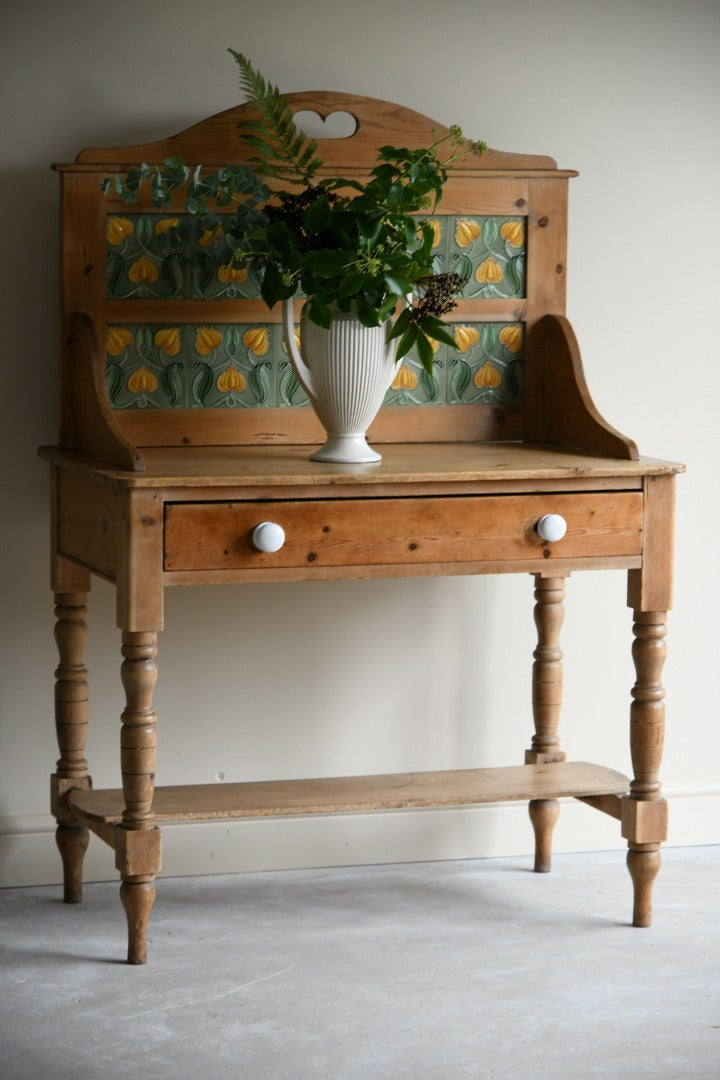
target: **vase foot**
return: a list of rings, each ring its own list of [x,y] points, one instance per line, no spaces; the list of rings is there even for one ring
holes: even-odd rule
[[[381,461],[382,456],[367,444],[364,434],[336,434],[329,435],[325,444],[318,450],[311,454],[311,460],[344,463],[364,463]]]

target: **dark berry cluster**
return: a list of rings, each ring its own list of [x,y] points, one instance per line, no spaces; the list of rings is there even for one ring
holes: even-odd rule
[[[427,316],[439,317],[456,307],[455,295],[459,292],[463,284],[463,280],[459,274],[452,272],[434,275],[419,282],[420,286],[424,289],[424,294],[413,309],[410,320],[415,323],[419,323]]]
[[[309,186],[298,193],[286,192],[278,192],[279,205],[269,204],[265,206],[265,212],[270,222],[283,221],[291,231],[299,235],[304,235],[304,214],[308,207],[321,195],[325,195],[329,202],[334,202],[338,198],[335,194],[327,192],[320,186]]]

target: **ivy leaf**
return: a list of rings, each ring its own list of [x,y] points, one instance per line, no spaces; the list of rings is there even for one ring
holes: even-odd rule
[[[362,287],[365,276],[362,272],[355,270],[348,272],[341,280],[339,285],[338,294],[339,298],[341,299],[355,295]]]
[[[328,330],[331,325],[331,310],[319,297],[315,296],[311,300],[308,307],[308,317],[316,324]]]
[[[306,229],[309,234],[314,235],[320,233],[330,225],[332,213],[330,203],[327,197],[323,195],[314,201],[306,210],[304,216],[304,224]]]
[[[384,278],[385,284],[390,291],[400,297],[412,292],[412,283],[407,277],[397,274],[393,274],[385,273]]]
[[[380,321],[375,306],[368,301],[364,296],[359,296],[357,304],[357,314],[360,321],[363,325],[370,328],[378,326]]]
[[[342,270],[342,256],[338,251],[326,249],[321,249],[316,251],[310,252],[305,261],[306,268],[311,272],[322,278],[330,278],[336,275]]]

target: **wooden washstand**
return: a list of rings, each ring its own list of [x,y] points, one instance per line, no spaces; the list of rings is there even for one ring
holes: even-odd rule
[[[91,830],[114,849],[129,926],[129,963],[145,963],[147,925],[160,864],[161,826],[166,822],[528,800],[536,841],[535,870],[550,870],[552,832],[561,797],[574,797],[620,820],[634,891],[633,924],[647,927],[668,815],[658,779],[664,731],[662,672],[667,611],[671,602],[675,463],[640,457],[634,444],[604,422],[589,397],[575,335],[565,315],[567,185],[574,172],[558,170],[553,159],[497,152],[464,160],[454,171],[435,215],[439,261],[466,272],[467,285],[451,320],[462,350],[439,350],[436,383],[429,385],[411,359],[395,383],[369,437],[383,452],[382,464],[358,467],[312,463],[309,447],[323,439],[315,414],[301,402],[279,342],[280,310],[268,311],[249,281],[208,279],[200,250],[173,250],[163,222],[180,208],[157,212],[146,201],[133,208],[100,194],[101,178],[131,164],[177,155],[210,168],[244,157],[236,133],[241,106],[152,145],[86,150],[71,165],[58,165],[62,203],[61,406],[59,446],[40,449],[51,468],[52,552],[57,624],[56,723],[60,754],[51,789],[68,903],[81,900],[83,856]],[[533,574],[538,643],[532,669],[533,735],[522,766],[429,773],[156,788],[156,721],[153,694],[165,586],[511,572]],[[599,765],[566,762],[557,734],[562,692],[561,630],[565,582],[573,571],[619,569],[628,571],[628,604],[634,611],[634,684],[630,718],[632,779]],[[115,583],[126,707],[122,715],[121,790],[93,791],[84,750],[88,720],[87,674],[84,663],[86,601],[92,573]],[[440,125],[397,105],[344,93],[290,94],[293,110],[348,111],[358,120],[353,137],[319,142],[328,173],[365,177],[381,144],[427,146]],[[287,542],[275,553],[259,551],[252,541],[255,525],[268,519],[283,526]],[[562,516],[568,528],[562,540],[543,539],[537,524],[548,515]]]

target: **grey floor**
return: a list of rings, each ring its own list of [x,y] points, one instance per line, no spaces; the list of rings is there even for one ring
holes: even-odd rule
[[[122,963],[125,929],[115,883],[88,885],[83,905],[65,906],[53,887],[1,891],[0,1075],[3,1080],[113,1080],[126,1077],[267,1080],[557,1080],[720,1077],[720,847],[666,850],[657,888],[654,926],[641,930],[628,926],[630,886],[621,852],[556,857],[552,875],[533,875],[527,858],[161,880],[151,922],[149,965],[135,969]]]

